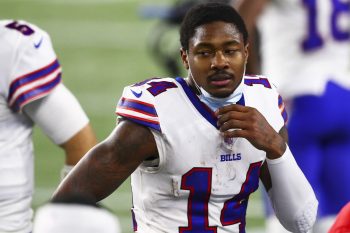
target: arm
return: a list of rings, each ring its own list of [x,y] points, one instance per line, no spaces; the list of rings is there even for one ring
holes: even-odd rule
[[[267,165],[271,180],[272,187],[268,190],[268,194],[277,217],[283,226],[290,231],[299,233],[306,233],[311,229],[316,219],[318,203],[314,191],[296,162],[288,146],[283,156],[278,159],[272,160],[267,159]]]
[[[313,190],[311,186],[298,166],[292,154],[287,145],[288,135],[286,128],[284,126],[278,134],[269,124],[266,120],[256,109],[238,105],[228,105],[218,110],[217,114],[219,118],[218,123],[221,131],[225,137],[240,137],[245,138],[258,149],[266,151],[266,162],[261,169],[261,179],[270,197],[277,217],[284,227],[288,230],[294,232],[307,232],[313,225],[316,219],[318,203]],[[237,129],[232,131],[228,129]]]
[[[78,162],[84,154],[85,154],[97,143],[95,135],[90,124],[89,123],[67,141],[60,145],[64,150],[66,155],[65,164],[68,165],[73,166],[78,163]]]
[[[65,161],[65,165],[61,173],[67,174],[74,164],[75,165],[84,154],[97,143],[95,135],[89,123],[88,118],[75,97],[63,84],[59,84],[50,94],[25,105],[23,110],[43,131],[53,142],[63,148],[66,156]]]
[[[141,163],[147,158],[158,155],[156,144],[153,135],[149,129],[127,120],[122,120],[107,138],[89,151],[79,163],[75,167],[69,175],[65,178],[56,191],[53,196],[53,200],[58,199],[70,194],[75,193],[87,195],[94,199],[96,202],[101,200],[109,195],[122,184]]]
[[[41,128],[44,132],[55,144],[59,145],[65,150],[66,156],[66,164],[73,165],[96,143],[96,139],[85,113],[77,100],[73,95],[61,82],[61,68],[54,52],[50,37],[46,32],[34,25],[22,20],[20,21],[8,21],[6,28],[10,29],[8,36],[17,43],[10,43],[9,54],[9,58],[13,56],[15,60],[7,64],[10,64],[8,105],[15,111],[22,111],[36,124]],[[24,87],[30,83],[30,89]],[[16,38],[11,38],[15,35],[10,33],[16,33]]]
[[[264,162],[261,168],[260,178],[266,190],[269,191],[271,188],[272,187],[271,178],[268,167],[267,162]],[[284,125],[279,132],[279,134],[288,145],[288,132],[286,127]]]

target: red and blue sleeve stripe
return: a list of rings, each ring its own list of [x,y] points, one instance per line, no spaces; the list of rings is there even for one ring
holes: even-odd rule
[[[153,117],[158,117],[155,109],[154,106],[148,103],[132,99],[128,99],[123,97],[120,101],[118,105],[121,108],[140,113]]]
[[[47,94],[55,87],[61,82],[61,69],[57,59],[45,67],[27,74],[20,77],[14,80],[10,85],[8,98],[8,102],[11,108],[15,111],[19,110],[26,104]]]
[[[125,98],[123,97],[119,102],[118,104],[116,113],[120,116],[124,117],[138,124],[154,129],[158,131],[161,131],[160,124],[159,125],[158,115],[155,108],[152,104],[144,102],[138,100]]]

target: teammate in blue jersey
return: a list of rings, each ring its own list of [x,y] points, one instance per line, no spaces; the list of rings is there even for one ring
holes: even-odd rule
[[[254,25],[258,29],[260,37],[260,52],[262,73],[270,78],[286,101],[290,116],[288,123],[290,146],[297,162],[310,182],[320,203],[318,217],[315,227],[314,232],[327,232],[338,212],[350,199],[350,188],[348,184],[350,179],[350,108],[348,104],[350,99],[350,2],[338,0],[253,0],[244,2],[238,7],[247,24],[248,31],[253,31]]]
[[[286,228],[294,232],[307,232],[313,225],[316,215],[318,202],[310,185],[296,163],[286,143],[288,135],[285,125],[283,101],[267,78],[262,76],[245,76],[245,68],[248,56],[248,36],[243,20],[230,5],[217,3],[208,3],[195,6],[186,14],[180,29],[181,54],[182,61],[189,74],[186,78],[159,78],[151,79],[126,87],[118,104],[116,112],[120,118],[116,127],[108,137],[89,152],[85,156],[61,184],[53,196],[54,200],[76,192],[91,196],[96,201],[103,199],[117,189],[131,174],[133,224],[135,232],[160,233],[160,232],[179,233],[245,232],[246,212],[250,194],[258,188],[260,179],[268,191],[278,213],[278,218]]]
[[[96,139],[89,122],[88,118],[77,100],[61,81],[61,67],[52,46],[50,36],[37,26],[25,21],[0,20],[0,160],[0,233],[30,233],[32,229],[32,221],[33,211],[31,207],[32,196],[34,191],[34,158],[32,136],[34,124],[38,125],[49,138],[63,149],[65,153],[65,164],[61,171],[63,177],[92,146],[96,144]]]

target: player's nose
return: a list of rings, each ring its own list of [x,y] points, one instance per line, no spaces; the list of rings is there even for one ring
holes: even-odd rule
[[[228,63],[227,59],[222,51],[216,51],[214,55],[211,60],[211,69],[224,69],[228,67]]]

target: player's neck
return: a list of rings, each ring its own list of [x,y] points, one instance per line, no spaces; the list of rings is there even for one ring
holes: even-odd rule
[[[188,78],[184,78],[184,79],[189,87],[190,87],[192,91],[198,95],[202,94],[201,93],[201,92],[198,86],[194,81],[193,78],[187,77]]]

